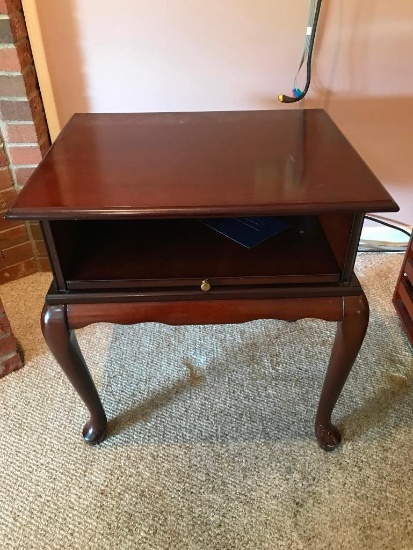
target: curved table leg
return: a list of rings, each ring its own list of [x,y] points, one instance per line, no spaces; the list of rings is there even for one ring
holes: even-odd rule
[[[341,435],[338,429],[332,424],[331,419],[332,412],[348,376],[362,344],[367,328],[369,316],[369,308],[367,300],[364,294],[357,296],[343,297],[343,319],[338,323],[336,335],[322,390],[315,423],[315,432],[319,445],[325,450],[330,451],[335,449],[341,441]]]
[[[41,320],[42,329],[45,340],[55,358],[90,412],[90,419],[83,428],[83,436],[86,442],[93,445],[101,442],[106,435],[107,423],[106,416],[95,386],[78,345],[74,331],[69,327],[67,319],[67,305],[50,305],[44,304]]]

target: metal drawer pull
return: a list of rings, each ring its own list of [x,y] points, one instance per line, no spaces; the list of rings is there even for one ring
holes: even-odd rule
[[[202,281],[201,285],[201,289],[206,292],[210,290],[211,286],[209,281],[210,280],[206,279]]]

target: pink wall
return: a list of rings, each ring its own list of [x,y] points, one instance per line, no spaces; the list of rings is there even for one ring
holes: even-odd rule
[[[124,0],[117,5],[111,0],[37,0],[40,18],[59,117],[62,124],[76,111],[106,112],[259,109],[286,108],[276,100],[278,93],[289,93],[302,50],[309,5],[309,0],[280,1],[275,0]],[[401,206],[401,212],[390,217],[413,224],[413,73],[413,3],[405,0],[324,0],[315,54],[313,84],[309,98],[297,107],[322,107],[326,109]]]

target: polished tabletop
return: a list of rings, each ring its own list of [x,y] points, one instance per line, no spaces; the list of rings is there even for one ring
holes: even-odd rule
[[[398,206],[327,114],[321,109],[306,110],[123,114],[75,114],[65,127],[22,191],[8,214],[9,218],[36,219],[209,216],[238,215],[297,214],[348,211],[356,212],[397,211]]]

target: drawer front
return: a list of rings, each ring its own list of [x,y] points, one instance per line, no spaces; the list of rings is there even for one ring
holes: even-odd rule
[[[99,279],[95,280],[67,280],[67,287],[69,290],[114,289],[166,289],[179,288],[198,289],[200,293],[205,292],[209,292],[229,286],[266,286],[310,284],[338,283],[340,278],[340,273],[329,273],[325,274],[303,275],[270,276],[240,277],[206,277],[174,279],[113,279],[103,280]]]

